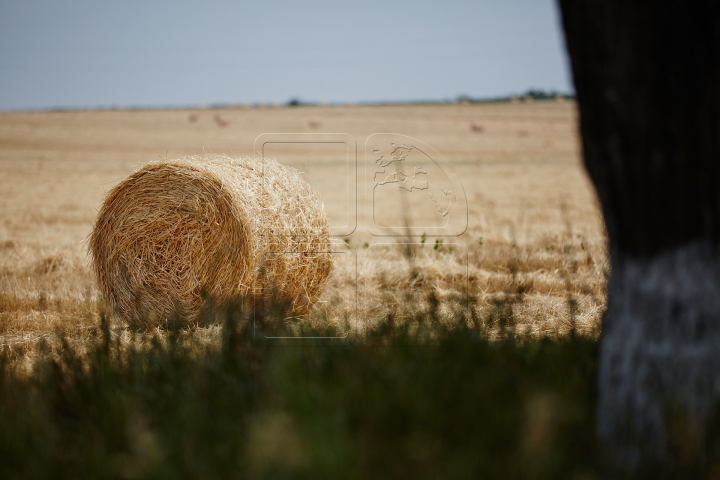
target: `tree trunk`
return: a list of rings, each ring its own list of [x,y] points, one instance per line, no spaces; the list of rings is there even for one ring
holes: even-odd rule
[[[608,307],[603,325],[599,379],[598,432],[614,466],[626,473],[677,472],[701,468],[720,453],[709,451],[708,439],[718,431],[709,427],[720,398],[720,182],[720,6],[715,2],[660,2],[632,0],[559,0],[580,112],[580,127],[586,168],[595,185],[606,222],[612,270],[608,287]]]

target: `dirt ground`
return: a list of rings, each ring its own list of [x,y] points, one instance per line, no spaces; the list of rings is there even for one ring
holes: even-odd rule
[[[358,331],[404,299],[400,292],[420,285],[433,287],[440,296],[463,292],[475,299],[474,312],[489,322],[498,308],[510,309],[514,327],[519,334],[558,335],[574,324],[583,334],[598,335],[609,266],[602,220],[593,189],[582,166],[575,103],[568,101],[538,101],[529,103],[357,106],[243,107],[213,109],[17,112],[0,112],[0,342],[17,356],[30,355],[38,338],[50,338],[55,330],[77,339],[93,334],[101,301],[87,262],[86,241],[106,191],[147,161],[208,152],[248,156],[264,154],[299,168],[322,197],[337,244],[338,264],[319,310],[334,302],[335,309],[316,313],[322,320],[350,309],[350,328]],[[405,253],[416,252],[411,261]]]

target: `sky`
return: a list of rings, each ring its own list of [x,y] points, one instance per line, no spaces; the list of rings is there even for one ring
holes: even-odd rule
[[[571,93],[573,89],[555,0],[511,0],[434,2],[412,1],[344,2],[258,1],[106,0],[0,0],[0,110],[63,108],[150,107],[225,104],[284,103],[293,98],[308,102],[346,103],[451,100],[465,94],[474,98],[489,98],[522,93],[531,88]]]

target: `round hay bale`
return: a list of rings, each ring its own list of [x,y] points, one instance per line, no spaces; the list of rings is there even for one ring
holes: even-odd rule
[[[153,162],[145,165],[111,190],[105,198],[89,240],[89,249],[98,284],[115,313],[132,325],[150,327],[175,315],[185,324],[194,324],[199,318],[203,291],[218,304],[239,297],[265,298],[278,294],[300,313],[307,311],[320,295],[332,265],[328,225],[320,200],[296,170],[272,160],[231,158],[220,154]]]

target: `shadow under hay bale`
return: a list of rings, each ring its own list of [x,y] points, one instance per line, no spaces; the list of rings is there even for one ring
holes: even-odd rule
[[[199,318],[203,292],[219,304],[241,297],[261,299],[279,291],[297,313],[305,312],[318,298],[332,266],[328,225],[320,200],[296,170],[272,160],[233,158],[220,155],[209,155],[147,164],[111,190],[103,203],[90,238],[89,247],[98,284],[117,315],[135,327],[152,327],[180,314],[183,324],[195,324]]]

